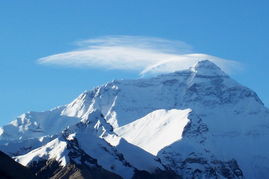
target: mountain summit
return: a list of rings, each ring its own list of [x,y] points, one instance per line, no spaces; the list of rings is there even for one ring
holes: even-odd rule
[[[192,68],[191,66],[191,70],[197,74],[197,75],[210,76],[226,76],[228,75],[224,73],[226,72],[224,72],[216,65],[212,62],[208,60],[201,60],[203,61],[198,61]]]
[[[163,74],[152,78],[132,80],[116,80],[83,93],[69,104],[44,112],[30,112],[20,116],[9,124],[0,128],[0,149],[12,156],[19,162],[34,169],[39,176],[49,175],[56,176],[75,168],[83,173],[104,175],[116,177],[131,178],[161,177],[168,178],[268,178],[269,160],[269,146],[267,142],[269,138],[269,111],[264,105],[255,92],[235,81],[213,63],[207,60],[199,61],[199,62],[190,69],[167,74]],[[54,171],[49,170],[52,164],[56,166]]]

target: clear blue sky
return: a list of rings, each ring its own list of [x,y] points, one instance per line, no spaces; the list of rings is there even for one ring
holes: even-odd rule
[[[106,1],[98,0],[94,1],[88,0],[48,0],[44,1],[36,0],[0,1],[0,125],[7,123],[20,114],[31,110],[36,111],[42,111],[60,105],[68,103],[85,90],[90,89],[113,79],[128,78],[134,78],[138,77],[137,73],[124,71],[83,68],[76,68],[40,65],[35,61],[39,58],[53,54],[70,50],[74,48],[73,42],[108,35],[131,35],[150,36],[183,41],[189,44],[198,52],[214,55],[224,58],[235,60],[243,64],[244,68],[239,72],[232,75],[238,81],[256,91],[264,103],[269,107],[269,84],[268,80],[269,74],[269,55],[268,51],[269,43],[269,1],[265,0],[254,1],[250,0],[205,0],[201,1],[195,0],[145,0],[128,1],[124,0]]]

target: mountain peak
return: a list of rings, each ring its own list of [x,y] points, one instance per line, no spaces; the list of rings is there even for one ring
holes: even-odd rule
[[[216,65],[216,64],[209,60],[202,60],[198,61],[192,68],[191,66],[191,71],[195,72],[197,75],[206,76],[227,76],[227,75],[223,70],[222,72],[221,68]]]

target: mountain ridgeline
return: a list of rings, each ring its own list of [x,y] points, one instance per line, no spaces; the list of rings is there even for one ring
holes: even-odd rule
[[[232,79],[215,64],[207,60],[202,60],[189,69],[161,75],[155,77],[132,80],[116,80],[83,93],[69,104],[43,112],[30,112],[23,114],[7,125],[0,128],[0,149],[22,165],[33,171],[37,177],[42,178],[139,178],[152,178],[156,179],[175,178],[189,179],[194,178],[211,178],[246,179],[269,178],[269,110],[264,105],[255,92]]]

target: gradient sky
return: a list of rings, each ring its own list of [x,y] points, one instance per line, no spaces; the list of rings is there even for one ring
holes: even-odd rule
[[[269,4],[268,0],[255,1],[251,0],[205,0],[201,1],[193,0],[184,1],[176,0],[138,0],[134,1],[118,0],[113,1],[69,0],[48,0],[44,1],[38,0],[12,0],[14,1],[0,1],[0,110],[0,125],[6,124],[22,113],[29,111],[42,111],[68,103],[84,91],[114,79],[131,78],[139,77],[137,72],[116,70],[110,70],[99,68],[75,68],[49,65],[41,65],[37,63],[37,59],[54,54],[68,51],[75,48],[74,42],[82,40],[111,35],[124,35],[154,37],[182,41],[192,46],[195,52],[204,53],[237,61],[242,64],[242,68],[231,76],[244,85],[256,91],[266,106],[269,106],[269,84],[268,80],[269,74],[269,55],[268,51],[269,43]]]

